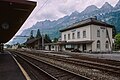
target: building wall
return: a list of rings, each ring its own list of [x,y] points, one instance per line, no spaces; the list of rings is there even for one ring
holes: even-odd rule
[[[58,51],[60,50],[59,45],[56,45],[52,44],[51,46],[45,45],[45,50]],[[49,48],[50,46],[50,50]]]
[[[112,28],[101,26],[95,25],[91,25],[91,40],[93,40],[94,41],[92,45],[92,50],[95,51],[108,51],[109,50],[110,51],[111,50],[110,46],[110,42],[109,45],[109,47],[107,50],[105,46],[106,45],[106,41],[108,41],[109,42],[108,36],[107,38],[106,35],[106,28],[108,31],[111,43],[112,46]],[[97,43],[98,39],[100,42],[100,49],[97,49]],[[97,30],[100,30],[100,37],[97,37]]]
[[[87,51],[93,50],[92,49],[92,44],[88,44],[86,45],[87,47]]]
[[[45,45],[45,50],[49,50],[49,45]]]
[[[76,28],[76,29],[66,31],[61,33],[61,38],[62,36],[61,40],[64,41],[68,41],[66,42],[73,41],[81,41],[90,40],[90,25],[88,25],[88,26]],[[86,31],[86,38],[83,38],[83,31]],[[80,38],[77,38],[77,32],[80,32]],[[72,33],[75,33],[75,39],[72,39]],[[70,34],[70,39],[68,39],[68,34]],[[64,39],[64,35],[66,35],[66,40]]]
[[[61,33],[61,38],[62,36],[61,40],[64,41],[68,41],[66,42],[73,41],[83,41],[90,40],[95,41],[91,44],[86,44],[87,47],[87,51],[91,50],[94,51],[98,51],[96,52],[100,51],[104,51],[102,52],[107,51],[111,51],[110,44],[108,37],[108,35],[106,38],[106,33],[107,35],[106,30],[107,28],[109,35],[111,43],[111,47],[112,45],[112,28],[102,26],[94,25],[88,25],[88,26],[76,28],[76,29],[69,30]],[[98,39],[100,42],[100,49],[97,48],[97,43]],[[83,38],[83,31],[86,31],[86,38]],[[97,30],[101,31],[100,32],[100,37],[97,36]],[[106,41],[108,41],[109,47],[110,48],[106,48]],[[77,38],[77,32],[80,32],[80,38]],[[72,33],[76,34],[75,35],[75,37],[76,38],[72,39]],[[81,44],[79,49],[82,50],[82,46]],[[70,39],[68,39],[68,34],[70,34]],[[64,39],[64,35],[66,35],[66,39]],[[77,44],[76,46],[73,47],[76,48],[77,48]]]

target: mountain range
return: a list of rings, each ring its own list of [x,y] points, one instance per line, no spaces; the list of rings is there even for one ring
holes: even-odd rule
[[[120,0],[119,0],[117,4],[116,3],[115,7],[111,6],[107,1],[101,8],[99,8],[94,5],[89,6],[83,11],[81,13],[77,11],[71,13],[71,15],[67,16],[69,15],[64,16],[64,17],[57,20],[52,21],[48,20],[43,21],[39,22],[38,22],[30,28],[24,30],[19,36],[30,36],[30,34],[31,30],[35,30],[33,32],[35,36],[36,34],[37,29],[40,29],[41,33],[46,34],[48,34],[52,40],[54,38],[58,38],[60,37],[60,33],[59,30],[65,28],[70,26],[68,25],[72,25],[72,24],[80,21],[84,19],[96,16],[98,20],[100,20],[106,22],[115,26],[117,34],[118,33],[120,32],[120,21],[119,23],[120,19]],[[27,38],[16,38],[11,41],[15,43],[13,44],[17,43],[21,43],[25,42]]]

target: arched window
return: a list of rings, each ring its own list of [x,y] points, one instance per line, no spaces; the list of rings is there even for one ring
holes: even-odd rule
[[[97,49],[100,49],[100,41],[98,39],[97,44]]]
[[[107,50],[109,48],[109,44],[107,40],[106,42],[106,45],[105,46]]]

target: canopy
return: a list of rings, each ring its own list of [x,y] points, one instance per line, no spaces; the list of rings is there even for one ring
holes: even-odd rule
[[[0,0],[0,43],[5,43],[9,41],[16,33],[20,28],[26,20],[35,7],[36,6],[36,2],[34,2],[23,0]]]

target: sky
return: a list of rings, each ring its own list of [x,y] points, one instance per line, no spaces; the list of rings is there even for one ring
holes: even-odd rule
[[[76,11],[80,12],[84,10],[87,7],[91,5],[95,5],[99,8],[101,8],[104,3],[107,2],[109,3],[114,7],[119,0],[31,0],[29,1],[33,1],[37,2],[37,5],[31,14],[25,22],[20,29],[16,34],[17,35],[21,34],[21,32],[25,29],[32,27],[34,25],[35,25],[36,22],[43,21],[47,19],[48,20],[56,20],[67,15],[69,15],[73,12]]]

